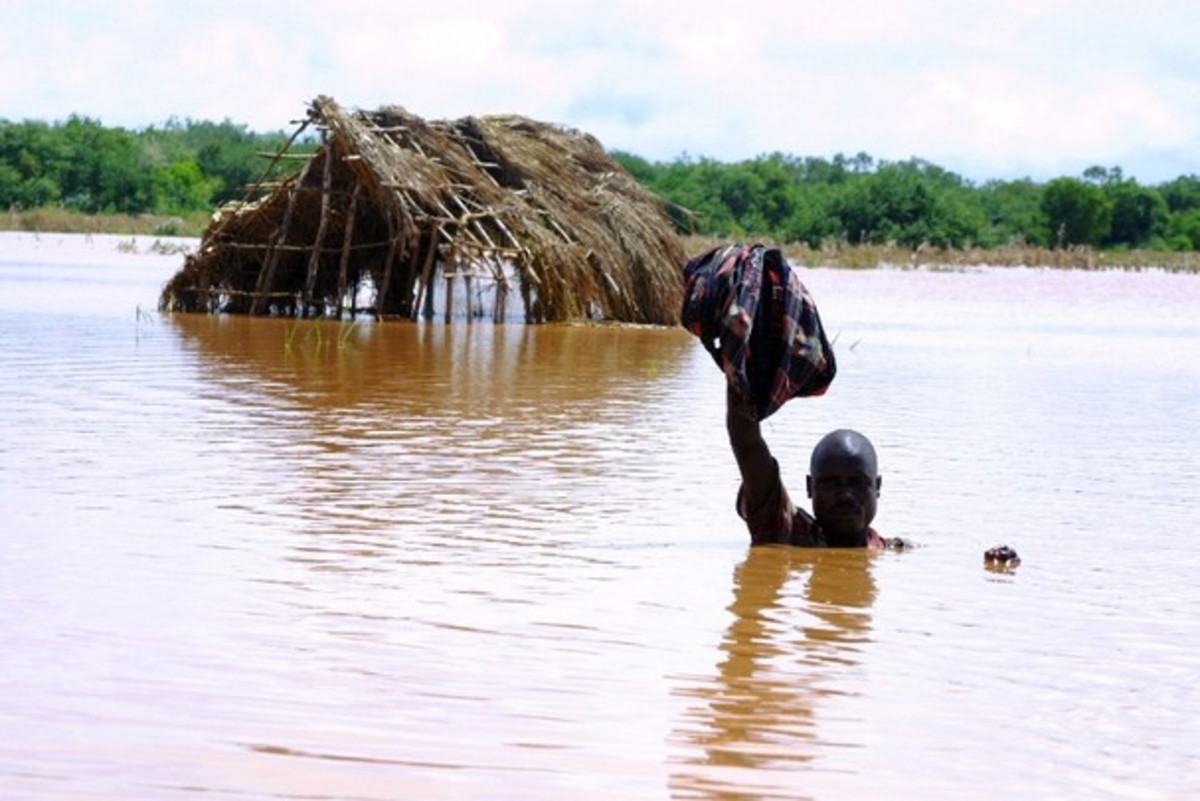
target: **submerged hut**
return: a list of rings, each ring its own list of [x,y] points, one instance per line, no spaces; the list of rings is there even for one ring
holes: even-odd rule
[[[491,316],[501,321],[517,310],[526,322],[596,319],[669,325],[677,322],[682,298],[683,246],[658,199],[644,189],[587,134],[513,115],[473,117],[452,121],[427,121],[395,106],[371,112],[346,110],[324,95],[312,102],[305,120],[274,159],[303,159],[300,171],[281,181],[251,186],[244,201],[217,210],[198,247],[163,290],[159,306],[165,311],[311,316],[370,313],[380,318]],[[290,152],[308,128],[320,131],[320,147],[313,153]]]

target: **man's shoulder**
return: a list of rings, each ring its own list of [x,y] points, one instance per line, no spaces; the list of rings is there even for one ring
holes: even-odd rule
[[[798,507],[793,507],[792,525],[790,535],[790,544],[802,547],[823,547],[825,543],[819,527],[816,523],[815,518],[807,511]]]

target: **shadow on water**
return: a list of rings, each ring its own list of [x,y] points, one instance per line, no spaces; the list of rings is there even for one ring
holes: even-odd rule
[[[822,700],[853,692],[861,648],[871,641],[871,608],[877,595],[870,554],[860,551],[754,547],[734,571],[730,622],[719,647],[722,655],[713,680],[681,691],[696,701],[675,738],[688,752],[676,769],[671,788],[687,797],[723,799],[794,796],[804,783],[794,772],[812,764],[822,746],[830,745],[817,718]]]

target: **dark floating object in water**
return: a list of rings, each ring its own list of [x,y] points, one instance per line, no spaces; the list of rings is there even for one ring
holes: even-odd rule
[[[1021,563],[1020,557],[1014,549],[1006,545],[1001,545],[989,549],[985,551],[984,558],[985,563],[989,565],[1004,566],[1015,566]]]

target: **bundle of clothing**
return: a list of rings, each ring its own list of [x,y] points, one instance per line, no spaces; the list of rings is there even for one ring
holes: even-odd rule
[[[780,251],[760,245],[730,244],[712,249],[690,260],[684,268],[686,288],[681,323],[700,340],[725,375],[731,387],[755,409],[759,420],[765,419],[794,397],[823,395],[836,375],[836,362],[813,299]]]

